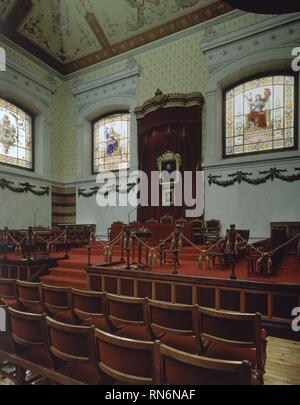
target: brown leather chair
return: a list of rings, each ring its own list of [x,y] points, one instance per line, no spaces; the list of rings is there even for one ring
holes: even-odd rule
[[[249,361],[225,361],[207,358],[183,352],[162,344],[160,348],[161,378],[160,384],[165,385],[251,385],[251,373]]]
[[[114,384],[136,384],[149,385],[158,384],[160,379],[159,358],[159,342],[155,342],[135,340],[112,335],[96,329],[95,333],[96,343],[96,350],[98,366],[102,373],[109,377]]]
[[[86,325],[93,325],[100,329],[107,331],[111,330],[109,326],[107,315],[106,304],[106,293],[102,292],[90,291],[84,291],[76,289],[71,289],[71,305],[72,311],[79,324]]]
[[[259,313],[255,314],[250,314],[215,310],[199,307],[199,328],[201,338],[206,341],[207,351],[206,356],[217,359],[238,361],[242,360],[246,360],[250,361],[252,370],[255,372],[259,381],[263,383],[263,375],[265,371],[266,356],[267,336],[266,332],[261,325],[261,316]]]
[[[130,339],[143,340],[151,340],[151,336],[149,324],[148,310],[147,299],[143,298],[137,298],[120,296],[111,294],[106,294],[107,312],[107,316],[110,328],[116,335]]]
[[[26,368],[26,361],[34,363],[49,369],[53,367],[52,359],[50,355],[47,343],[46,324],[46,314],[33,314],[24,312],[8,307],[7,310],[7,324],[8,330],[15,353],[24,361],[24,367],[17,366],[17,383],[21,385],[25,384]]]
[[[99,370],[97,364],[95,347],[94,332],[95,328],[90,326],[79,326],[64,324],[48,317],[46,319],[48,344],[54,368],[63,374],[89,385],[97,385],[103,383],[104,379]]]
[[[44,310],[41,299],[41,283],[34,283],[22,281],[16,281],[17,294],[18,306],[20,310],[40,314],[44,313]]]
[[[44,310],[44,312],[60,321],[65,322],[68,320],[68,323],[72,323],[75,322],[73,314],[71,308],[71,287],[62,287],[43,284],[41,286],[42,299],[42,303]]]
[[[199,334],[197,313],[198,309],[198,306],[179,304],[173,304],[165,302],[161,302],[152,300],[148,300],[149,312],[149,319],[152,335],[152,339],[158,339],[163,343],[184,351],[197,354],[202,353],[203,349],[201,340]]]

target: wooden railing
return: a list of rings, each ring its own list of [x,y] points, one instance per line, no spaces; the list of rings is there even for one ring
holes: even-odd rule
[[[271,240],[260,241],[255,244],[248,246],[248,274],[255,273],[263,274],[269,276],[276,273],[277,270],[280,265],[282,259],[286,252],[288,247],[292,245],[298,240],[297,249],[297,255],[300,261],[300,232],[284,243],[277,247],[273,248]]]
[[[48,229],[42,230],[38,230],[30,227],[26,230],[10,230],[7,228],[0,230],[0,252],[6,260],[11,252],[16,256],[25,259],[30,259],[34,256],[39,256],[50,257],[51,253],[58,251],[64,251],[66,259],[67,258],[69,249],[75,246],[81,246],[89,243],[92,233],[91,227],[87,227],[82,230],[56,229],[52,230]]]

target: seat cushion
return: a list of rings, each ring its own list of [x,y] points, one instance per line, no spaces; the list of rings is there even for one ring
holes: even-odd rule
[[[53,368],[48,355],[48,351],[45,349],[29,349],[19,357],[23,357],[22,358],[44,367],[50,369]]]
[[[43,307],[42,305],[38,305],[38,306],[27,308],[29,307],[25,308],[25,311],[30,313],[37,314],[43,314],[45,312]]]
[[[2,304],[7,305],[13,307],[17,307],[17,300],[15,299],[2,299],[1,298],[0,303],[4,303]]]
[[[193,336],[178,335],[172,334],[167,334],[160,338],[160,341],[168,346],[169,346],[178,350],[193,354],[198,354],[199,350],[197,346],[195,337]]]
[[[54,319],[59,322],[60,322],[73,325],[78,325],[81,323],[80,320],[73,315],[72,311],[68,310],[63,310],[65,311],[58,312],[53,316],[51,317]]]
[[[102,382],[101,378],[97,370],[91,365],[76,363],[68,363],[68,364],[58,370],[58,372],[62,374],[77,380],[81,382],[83,382],[89,385],[100,385]]]
[[[143,326],[126,326],[121,329],[115,333],[115,335],[131,339],[149,341],[149,337],[148,337],[146,328]]]
[[[239,348],[223,344],[214,343],[210,345],[210,346],[206,354],[207,357],[219,359],[228,360],[239,361],[246,360],[250,361],[252,369],[256,367],[256,348]]]
[[[85,321],[80,325],[85,326],[97,326],[95,327],[103,331],[111,333],[111,330],[104,317],[101,317],[97,318],[91,318]]]

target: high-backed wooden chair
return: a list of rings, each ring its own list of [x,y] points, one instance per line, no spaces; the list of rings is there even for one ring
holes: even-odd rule
[[[17,295],[16,284],[16,280],[12,279],[8,279],[0,278],[0,305],[6,306],[4,305],[16,306],[17,304]]]
[[[188,220],[182,217],[178,219],[175,221],[176,226],[177,224],[179,225],[183,225],[183,226],[187,224],[188,222]]]
[[[158,224],[158,220],[157,220],[153,218],[146,220],[146,222],[144,223],[149,224]]]
[[[110,294],[106,294],[107,310],[107,315],[111,329],[115,332],[116,335],[132,339],[143,340],[151,340],[151,336],[149,324],[148,311],[147,299],[141,298],[123,297]]]
[[[168,214],[166,214],[160,218],[160,223],[163,224],[172,224],[174,223],[174,219],[171,215],[167,213]]]
[[[161,384],[164,385],[246,385],[251,385],[251,371],[249,361],[225,361],[207,358],[183,352],[162,344],[160,347],[161,377]]]
[[[96,329],[95,333],[96,341],[96,350],[99,369],[116,383],[135,384],[151,385],[159,383],[160,379],[159,354],[159,342],[148,342],[130,339],[112,335]]]
[[[46,328],[46,314],[35,314],[27,313],[8,307],[7,310],[7,324],[8,330],[15,353],[24,360],[24,368],[17,366],[18,382],[20,384],[25,384],[26,366],[26,361],[29,361],[51,369],[53,366],[52,359],[48,350]]]
[[[93,325],[102,330],[110,331],[109,324],[107,319],[106,298],[106,293],[101,292],[89,291],[84,291],[76,289],[72,289],[71,294],[71,305],[74,316],[78,321],[81,325]]]
[[[16,281],[17,292],[17,296],[18,304],[20,310],[40,314],[44,313],[44,309],[41,300],[41,283],[34,283],[22,281]]]
[[[194,243],[200,243],[202,242],[203,234],[205,230],[204,221],[201,219],[197,218],[191,221],[192,227],[192,238]]]
[[[80,381],[82,381],[89,385],[97,385],[102,383],[103,379],[98,368],[96,359],[94,333],[94,328],[90,326],[82,326],[68,325],[47,317],[46,319],[48,343],[50,352],[55,369],[59,370],[59,372]]]
[[[41,286],[42,299],[42,303],[44,310],[44,312],[51,316],[59,316],[59,314],[65,312],[63,315],[66,320],[67,315],[70,317],[70,321],[73,320],[73,315],[71,309],[71,287],[62,287],[43,284]]]
[[[220,233],[221,227],[220,220],[216,219],[206,220],[206,229],[204,234],[205,236],[205,240],[208,241],[215,241],[219,240]]]
[[[192,353],[198,354],[203,351],[202,344],[199,334],[198,327],[198,311],[197,306],[180,304],[174,304],[152,300],[148,300],[149,310],[149,320],[153,339],[158,339],[163,343],[181,350]]]
[[[266,332],[261,325],[261,316],[259,313],[255,314],[248,314],[214,310],[199,307],[199,324],[200,336],[208,343],[206,356],[219,359],[228,360],[246,360],[250,361],[252,369],[256,372],[258,379],[262,381],[262,377],[264,373],[266,360],[266,349],[267,343],[266,336]]]

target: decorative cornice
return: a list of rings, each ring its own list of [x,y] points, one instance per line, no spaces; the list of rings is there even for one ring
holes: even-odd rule
[[[158,88],[154,97],[146,101],[143,105],[136,108],[135,112],[137,119],[144,118],[147,114],[151,113],[160,109],[168,108],[181,107],[190,107],[198,105],[198,106],[202,107],[204,103],[204,99],[203,95],[199,92],[195,92],[186,94],[176,93],[165,94]]]
[[[282,174],[287,172],[287,169],[283,169],[271,168],[271,169],[264,171],[259,172],[259,177],[254,178],[248,176],[253,176],[253,173],[239,171],[235,173],[229,174],[226,176],[230,179],[225,180],[221,180],[222,176],[218,175],[209,175],[208,180],[209,186],[215,185],[226,188],[227,187],[232,186],[237,183],[240,184],[244,182],[251,185],[258,185],[267,183],[269,181],[273,181],[277,179],[282,181],[291,183],[296,181],[300,181],[300,168],[293,168],[297,172],[290,175]]]
[[[37,196],[45,196],[45,195],[49,196],[50,191],[50,187],[48,186],[40,186],[40,190],[36,190],[36,186],[31,184],[27,182],[25,183],[21,183],[17,186],[14,185],[15,183],[4,178],[0,178],[0,189],[4,190],[7,189],[15,193],[27,193],[29,192]]]
[[[225,46],[234,42],[253,37],[255,35],[284,26],[289,23],[295,22],[300,20],[300,13],[294,13],[292,14],[275,16],[260,22],[255,23],[249,26],[239,29],[235,31],[220,35],[212,39],[208,39],[207,41],[201,41],[201,48],[204,54],[217,48]]]
[[[136,63],[133,63],[131,58],[131,64],[127,63],[127,67],[120,71],[110,75],[103,77],[99,79],[87,82],[82,82],[81,80],[77,80],[73,81],[72,86],[72,90],[74,95],[78,95],[85,92],[117,82],[135,76],[140,76],[142,70],[141,66]]]

